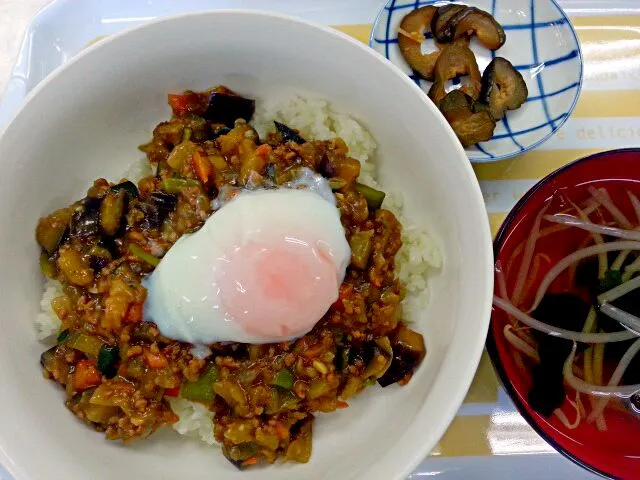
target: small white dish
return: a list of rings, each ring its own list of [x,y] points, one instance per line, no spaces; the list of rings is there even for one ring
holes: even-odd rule
[[[414,9],[427,5],[441,6],[450,3],[461,3],[481,9],[492,14],[496,21],[502,25],[507,37],[506,43],[493,53],[473,38],[470,46],[476,57],[481,73],[494,56],[501,56],[510,61],[524,77],[529,93],[527,101],[517,110],[507,112],[505,119],[498,122],[493,137],[488,141],[466,149],[467,155],[472,162],[490,162],[510,158],[537,147],[552,136],[570,116],[577,102],[581,89],[583,74],[583,61],[579,42],[575,31],[569,19],[555,0],[478,0],[464,1],[428,0],[413,1],[405,0],[388,0],[375,21],[370,40],[370,46],[391,61],[414,80],[427,93],[432,83],[418,77],[404,59],[398,46],[398,28],[404,16]],[[421,50],[426,53],[435,49],[434,39],[428,31]]]

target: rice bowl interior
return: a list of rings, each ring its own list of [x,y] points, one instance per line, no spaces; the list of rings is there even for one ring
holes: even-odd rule
[[[2,238],[0,250],[10,264],[2,273],[4,285],[20,283],[21,291],[4,291],[5,310],[1,376],[14,392],[2,401],[5,428],[0,437],[4,455],[1,460],[17,478],[118,478],[133,470],[145,477],[177,475],[198,479],[204,470],[233,477],[288,478],[359,478],[370,474],[378,478],[401,478],[432,448],[453,416],[470,383],[482,349],[488,318],[491,283],[490,238],[481,194],[463,152],[446,125],[408,80],[361,46],[339,34],[276,16],[250,13],[218,12],[157,22],[93,48],[37,90],[0,140],[0,156],[6,159],[2,188],[1,218],[14,226],[12,239]],[[311,462],[304,466],[281,465],[273,470],[240,473],[202,447],[168,438],[127,449],[107,443],[74,423],[61,404],[45,401],[56,393],[40,377],[38,364],[32,360],[41,348],[29,323],[37,316],[42,284],[33,257],[33,220],[81,193],[91,179],[100,175],[116,181],[133,164],[132,151],[148,137],[150,127],[166,116],[164,93],[185,88],[197,89],[223,82],[265,101],[299,94],[302,98],[328,99],[333,107],[361,121],[377,145],[378,178],[385,189],[401,194],[411,223],[431,232],[446,262],[433,279],[428,309],[414,320],[428,340],[429,357],[408,388],[369,392],[343,412],[322,418],[317,424],[315,449]],[[409,283],[420,277],[426,264],[437,264],[438,256],[421,244],[417,260],[407,253],[408,263],[420,271],[406,270]],[[59,474],[51,473],[69,450],[80,452],[84,462],[69,462]],[[230,40],[237,25],[256,33],[257,38]],[[37,445],[42,453],[38,463],[28,462],[26,445]],[[300,40],[300,54],[286,48],[292,35]],[[378,99],[393,90],[391,105],[366,99]],[[314,68],[301,68],[309,55],[317,60]],[[338,130],[347,137],[350,126],[347,120]],[[269,55],[254,51],[257,44],[267,47]],[[140,57],[126,54],[134,49],[146,53]],[[364,80],[365,71],[376,82]],[[424,139],[425,127],[433,140]],[[38,142],[27,141],[36,132]],[[39,112],[53,112],[45,119]],[[368,459],[379,458],[375,466]]]

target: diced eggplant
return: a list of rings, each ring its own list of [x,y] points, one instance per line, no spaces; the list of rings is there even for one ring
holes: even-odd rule
[[[484,72],[482,78],[482,86],[480,94],[480,101],[487,105],[492,116],[496,120],[502,119],[506,110],[514,110],[520,107],[526,100],[528,96],[528,89],[523,77],[513,66],[509,61],[501,57],[496,57],[487,67]]]
[[[385,387],[391,385],[400,381],[413,371],[418,364],[414,357],[406,352],[402,351],[394,351],[394,356],[391,364],[383,376],[380,377],[377,381],[380,386]]]
[[[426,349],[423,335],[402,324],[395,332],[394,339],[393,348],[400,348],[409,352],[420,361],[426,356]]]
[[[98,246],[103,248],[109,252],[112,259],[120,256],[121,254],[119,245],[120,241],[111,237],[107,237],[103,236],[99,238]]]
[[[393,360],[383,376],[378,379],[378,383],[383,387],[396,383],[404,379],[415,370],[425,357],[426,353],[426,349],[422,335],[412,330],[405,325],[401,325],[394,333],[392,341]]]
[[[97,360],[97,366],[99,371],[107,378],[113,378],[117,372],[117,364],[120,362],[119,347],[105,344],[100,349]]]
[[[144,217],[140,223],[141,228],[146,230],[159,229],[162,223],[162,219],[160,213],[160,209],[154,204],[144,202],[138,204],[138,208],[144,213]]]
[[[98,235],[100,228],[100,209],[102,201],[102,198],[90,197],[86,197],[81,208],[76,211],[71,218],[70,235],[73,237]]]
[[[474,7],[469,7],[460,11],[452,17],[445,28],[447,35],[452,35],[451,41],[466,36],[475,35],[482,44],[487,48],[491,50],[496,50],[503,46],[506,40],[506,35],[504,30],[500,24],[487,12]]]
[[[347,365],[366,365],[371,359],[373,355],[373,343],[371,342],[364,345],[356,346],[352,346],[346,349],[347,359]]]
[[[493,135],[495,129],[496,123],[488,112],[485,111],[477,113],[473,113],[468,117],[455,120],[451,122],[451,126],[462,144],[465,148],[484,141],[488,141]]]
[[[48,371],[52,372],[54,368],[55,356],[58,346],[53,346],[41,354],[40,363],[43,368]]]
[[[312,434],[313,416],[309,415],[308,417],[298,422],[292,427],[291,432],[292,441],[288,445],[285,458],[288,460],[300,463],[306,463],[309,461],[312,449]]]
[[[217,92],[213,91],[210,95],[207,108],[204,117],[211,122],[223,124],[232,129],[236,119],[243,119],[248,122],[251,120],[255,111],[255,100],[246,98],[233,94]]]
[[[297,144],[303,144],[307,141],[299,135],[298,131],[295,130],[279,122],[274,121],[275,126],[283,141],[286,142],[293,142]]]
[[[460,90],[476,101],[479,97],[481,88],[481,77],[475,56],[469,48],[460,45],[452,44],[443,49],[436,63],[434,75],[435,80],[429,91],[429,96],[438,107],[446,95],[446,83],[458,76],[467,76],[464,80]]]
[[[110,251],[106,248],[98,245],[94,245],[89,251],[90,259],[90,265],[93,270],[99,271],[106,267],[111,261],[113,257]]]
[[[214,130],[211,140],[214,140],[221,136],[228,134],[231,130],[229,127],[221,127]]]
[[[128,199],[128,193],[123,187],[122,189],[109,191],[104,197],[100,207],[100,226],[103,233],[108,236],[113,236],[117,234],[121,226]]]
[[[241,443],[243,444],[235,445],[229,448],[223,448],[223,454],[231,463],[239,469],[242,470],[248,466],[244,463],[252,457],[258,455],[259,451],[258,447],[253,443]]]
[[[170,213],[176,209],[177,203],[177,199],[176,195],[159,191],[150,194],[150,200],[158,209],[162,221]]]
[[[65,281],[73,285],[86,287],[92,283],[95,277],[94,272],[89,263],[89,258],[84,255],[80,252],[70,247],[65,246],[59,250],[57,261],[57,267],[59,273]]]
[[[139,194],[137,187],[133,182],[129,181],[125,181],[115,185],[110,188],[110,190],[116,192],[120,190],[123,190],[133,198],[138,198]]]
[[[159,341],[159,332],[156,326],[152,323],[143,321],[136,324],[133,329],[131,336],[133,341],[138,342],[155,342]]]
[[[466,5],[454,4],[450,4],[439,7],[436,13],[432,19],[431,30],[436,40],[441,43],[450,43],[453,39],[455,32],[450,25],[450,20],[468,7]]]
[[[40,219],[36,228],[36,240],[45,251],[49,254],[53,254],[56,250],[67,232],[72,215],[72,210],[68,208],[58,210],[47,216]]]
[[[389,368],[393,361],[393,350],[388,337],[384,336],[377,338],[373,343],[372,349],[373,353],[362,376],[365,378],[377,379],[382,377]]]

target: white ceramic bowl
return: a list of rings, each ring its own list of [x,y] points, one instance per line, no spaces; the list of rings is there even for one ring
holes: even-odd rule
[[[412,78],[427,94],[432,83],[422,79],[408,66],[399,49],[397,35],[398,28],[405,15],[415,8],[433,4],[439,6],[449,3],[460,3],[479,8],[492,14],[505,30],[507,41],[501,48],[492,53],[473,38],[470,47],[475,54],[481,73],[495,55],[508,59],[522,75],[527,85],[529,94],[527,101],[517,110],[507,112],[503,120],[498,121],[493,137],[489,141],[467,148],[467,155],[472,162],[492,162],[516,156],[539,146],[551,137],[569,118],[578,100],[581,89],[583,73],[583,63],[579,40],[571,22],[556,0],[388,0],[375,21],[370,40],[370,46],[389,59]],[[423,51],[427,52],[436,49],[431,32],[427,32],[428,39],[424,42]]]
[[[5,266],[0,272],[0,303],[2,310],[0,345],[0,460],[18,480],[35,479],[223,478],[228,479],[403,479],[440,439],[458,409],[474,375],[487,332],[492,288],[492,255],[488,225],[481,193],[466,157],[449,127],[414,83],[369,48],[337,32],[278,15],[236,11],[219,11],[182,16],[153,22],[93,46],[38,86],[0,139],[0,224],[4,226],[0,249]],[[350,408],[318,418],[314,428],[314,451],[309,464],[283,464],[252,471],[238,472],[221,454],[167,430],[127,448],[109,441],[79,423],[63,406],[63,392],[52,382],[43,380],[38,359],[44,347],[36,340],[32,320],[36,314],[43,283],[38,268],[34,229],[38,217],[83,195],[92,179],[102,176],[115,181],[139,155],[135,147],[148,139],[153,126],[167,117],[166,92],[203,88],[222,83],[261,101],[286,91],[319,95],[363,121],[379,144],[380,177],[386,187],[405,193],[408,215],[434,232],[445,256],[444,269],[433,277],[430,306],[416,325],[427,337],[428,356],[408,387],[372,388],[351,404]]]

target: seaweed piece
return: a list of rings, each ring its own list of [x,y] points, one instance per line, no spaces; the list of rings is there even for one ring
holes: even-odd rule
[[[564,364],[571,351],[573,343],[569,340],[550,336],[534,330],[533,334],[538,343],[538,352],[540,359],[540,364],[533,369],[533,385],[528,394],[529,402],[534,410],[544,416],[549,416],[563,403],[565,394],[562,371]],[[548,324],[570,330],[581,331],[591,306],[573,294],[547,294],[533,313],[533,317]],[[579,344],[578,349],[583,350],[587,347],[583,344]]]
[[[86,197],[83,201],[82,207],[74,213],[71,219],[70,232],[70,237],[99,235],[100,226],[100,209],[102,202],[102,198],[90,197]]]

